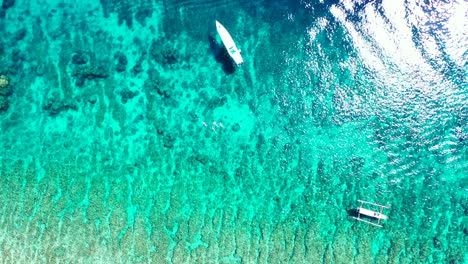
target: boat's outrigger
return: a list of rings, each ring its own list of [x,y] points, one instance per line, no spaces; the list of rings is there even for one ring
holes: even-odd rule
[[[390,208],[390,206],[386,206],[361,200],[357,200],[362,204],[357,209],[358,216],[353,218],[360,221],[376,226],[381,227],[383,227],[380,223],[381,220],[385,220],[389,217],[383,214],[384,207],[386,209]],[[374,211],[367,209],[363,208],[363,204],[367,204],[379,207],[379,211]],[[373,219],[377,219],[377,223],[371,221],[365,220],[361,218],[361,215],[363,215]]]

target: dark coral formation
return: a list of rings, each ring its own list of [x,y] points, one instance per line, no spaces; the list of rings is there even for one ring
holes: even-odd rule
[[[241,128],[239,124],[237,123],[232,126],[232,131],[234,132],[238,132]]]
[[[126,71],[127,63],[128,65],[128,60],[126,56],[126,55],[121,52],[117,52],[114,56],[114,57],[117,61],[115,68],[117,72],[122,72]]]
[[[94,80],[105,79],[110,76],[110,67],[109,61],[100,59],[98,59],[100,54],[89,51],[80,50],[75,52],[71,56],[71,58],[69,66],[71,70],[71,77],[75,78],[75,85],[79,87],[83,86],[87,80]]]
[[[144,71],[143,67],[142,66],[141,62],[137,62],[139,63],[136,63],[132,69],[132,73],[135,74],[135,75],[140,73]]]
[[[120,92],[121,99],[123,103],[126,103],[133,98],[138,95],[138,92],[133,91],[126,89],[125,89],[121,91]]]
[[[24,70],[26,65],[27,59],[27,53],[23,52],[17,48],[9,49],[9,45],[7,43],[4,47],[4,51],[2,56],[2,52],[0,49],[0,59],[7,60],[3,63],[0,63],[0,70],[6,75],[11,77],[16,76],[21,78],[25,77],[24,75],[26,71]],[[9,54],[6,51],[11,50]]]
[[[86,65],[75,68],[74,70],[73,70],[71,75],[76,78],[76,83],[74,83],[78,86],[83,86],[86,80],[104,79],[109,77],[109,75],[110,75],[108,70],[102,66]]]
[[[7,97],[3,96],[0,96],[0,111],[4,111],[8,110],[9,107],[9,103]]]
[[[144,71],[143,65],[142,64],[147,58],[147,54],[146,50],[143,50],[136,61],[134,66],[132,67],[131,72],[135,75],[136,75]],[[134,42],[135,45],[140,46],[144,45],[141,39],[137,38],[135,38],[133,42]]]
[[[125,23],[131,29],[133,25],[133,20],[136,19],[143,27],[146,23],[146,19],[151,17],[153,12],[154,8],[152,1],[140,0],[100,0],[104,13],[104,17],[109,17],[111,13],[116,13],[118,17],[119,25]]]
[[[26,57],[27,56],[18,49],[13,49],[12,51],[11,60],[16,63],[19,62],[25,61]]]
[[[3,0],[2,8],[5,9],[7,9],[13,7],[15,3],[15,0]]]
[[[158,71],[154,70],[150,70],[148,73],[148,78],[145,84],[146,87],[152,92],[152,91],[156,91],[156,93],[164,98],[170,98],[171,96],[170,92],[170,88],[167,84],[168,82],[169,81],[164,79]]]
[[[172,66],[180,61],[180,56],[177,49],[174,46],[174,45],[169,42],[161,40],[154,40],[150,48],[150,58],[155,62],[163,66],[169,67],[173,67]]]
[[[142,25],[145,26],[146,24],[146,19],[151,17],[154,10],[148,7],[141,7],[136,11],[135,15],[135,19]]]
[[[196,153],[193,158],[197,161],[204,165],[206,165],[210,160],[208,156],[204,154]]]
[[[220,97],[216,96],[213,96],[208,102],[208,106],[210,109],[214,109],[220,107],[221,107],[227,102],[227,98],[224,96]]]
[[[26,37],[27,33],[27,32],[26,28],[23,28],[19,29],[19,30],[15,32],[14,37],[15,41],[17,42],[22,40]]]
[[[83,52],[76,52],[72,57],[72,63],[78,65],[80,65],[87,64],[89,60],[88,56]]]
[[[1,41],[0,44],[0,58],[1,60],[4,55],[5,57],[5,46]]]
[[[176,141],[176,136],[170,132],[166,131],[165,128],[166,124],[164,121],[158,120],[156,127],[157,134],[162,137],[163,145],[166,148],[172,148],[174,145]]]
[[[3,75],[0,75],[0,111],[4,111],[8,110],[9,106],[9,104],[8,97],[11,92],[10,87],[10,80],[7,76]]]
[[[58,98],[58,96],[54,96],[54,97],[49,98],[45,104],[42,108],[44,110],[50,115],[48,116],[55,116],[65,111],[72,110],[76,111],[78,109],[77,105],[71,102],[67,102]]]
[[[164,133],[163,136],[163,143],[164,147],[168,148],[172,148],[174,145],[176,141],[176,140],[175,136],[170,133]]]

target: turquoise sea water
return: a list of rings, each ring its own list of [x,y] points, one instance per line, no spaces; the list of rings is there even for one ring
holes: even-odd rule
[[[1,263],[467,263],[468,209],[468,38],[468,5],[462,1],[381,0],[377,1],[157,0],[132,0],[70,1],[58,0],[3,0],[0,16],[0,254]],[[352,218],[359,199],[390,205],[383,228],[367,225]],[[215,20],[219,20],[231,33],[242,52],[245,64],[239,68],[230,60],[216,32]]]

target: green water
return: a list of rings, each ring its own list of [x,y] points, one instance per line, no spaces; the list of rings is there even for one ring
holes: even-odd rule
[[[467,263],[468,153],[467,17],[468,6],[463,2],[421,4],[416,1],[382,1],[354,4],[349,1],[186,1],[46,1],[4,0],[0,15],[0,128],[0,261],[6,263]],[[367,225],[352,218],[358,198],[391,206],[383,228]],[[216,34],[215,20],[222,22],[242,51],[245,64],[237,68]]]

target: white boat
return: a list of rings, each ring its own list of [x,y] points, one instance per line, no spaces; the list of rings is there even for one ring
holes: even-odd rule
[[[243,63],[243,59],[241,55],[241,50],[237,48],[237,47],[234,41],[229,33],[220,22],[216,21],[216,25],[217,31],[221,38],[224,45],[228,52],[230,56],[238,66],[242,65]]]
[[[382,213],[384,209],[389,209],[389,206],[386,206],[374,203],[368,202],[362,200],[358,200],[361,204],[359,208],[356,210],[358,214],[358,216],[356,217],[352,217],[355,219],[375,226],[382,227],[382,225],[380,225],[380,221],[383,220],[387,220],[388,218],[389,217],[383,214]],[[373,205],[371,206],[379,207],[380,211],[375,211],[364,208],[363,207],[364,204]],[[361,218],[361,215],[364,215],[368,217],[373,219],[377,219],[377,223],[365,220]]]
[[[381,220],[387,220],[388,218],[389,217],[378,212],[363,208],[358,208],[357,211],[360,214],[364,215]]]

